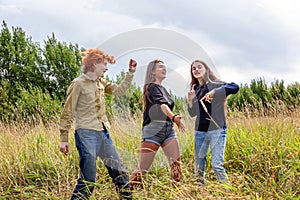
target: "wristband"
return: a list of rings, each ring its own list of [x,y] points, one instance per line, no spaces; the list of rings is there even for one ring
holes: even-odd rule
[[[132,73],[133,73],[137,70],[129,68],[129,70],[128,71]]]
[[[180,115],[178,114],[174,114],[171,120],[173,123],[174,121],[176,116]]]

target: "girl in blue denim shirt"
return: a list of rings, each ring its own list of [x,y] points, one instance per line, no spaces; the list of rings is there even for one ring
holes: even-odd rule
[[[228,95],[237,93],[239,89],[238,85],[234,83],[227,83],[217,80],[217,78],[205,62],[196,59],[191,65],[191,84],[190,82],[191,89],[188,93],[188,111],[191,117],[196,116],[194,131],[195,129],[194,148],[195,170],[195,174],[198,182],[204,185],[205,181],[206,157],[208,152],[208,148],[210,147],[212,162],[212,167],[215,174],[220,182],[229,183],[227,175],[223,165],[224,163],[224,154],[226,143],[226,131],[225,108],[226,99]]]

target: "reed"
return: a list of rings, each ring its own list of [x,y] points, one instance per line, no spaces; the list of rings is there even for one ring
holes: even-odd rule
[[[178,133],[184,179],[179,185],[173,184],[168,164],[161,150],[157,154],[155,161],[143,179],[144,188],[134,191],[134,199],[250,199],[299,199],[300,191],[299,187],[300,183],[300,118],[299,111],[281,114],[274,117],[263,117],[254,113],[250,116],[240,112],[229,111],[228,116],[227,143],[225,159],[225,166],[231,182],[230,187],[218,184],[208,162],[207,176],[208,184],[204,187],[198,186],[194,180],[193,169],[193,119],[185,117],[186,133]],[[0,199],[68,199],[75,185],[79,171],[77,150],[74,143],[73,132],[70,132],[70,154],[66,158],[59,150],[59,133],[57,123],[31,125],[24,123],[8,124],[0,123]],[[110,132],[120,155],[129,172],[132,172],[137,165],[138,160],[141,131],[141,115],[137,114],[136,116],[129,116],[121,118],[113,118],[112,128]],[[99,159],[97,171],[97,177],[96,188],[91,199],[117,199],[117,195],[107,172]],[[225,188],[231,189],[229,193]]]

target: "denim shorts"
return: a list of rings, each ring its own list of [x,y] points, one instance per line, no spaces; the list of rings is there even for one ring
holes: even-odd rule
[[[173,123],[168,121],[151,121],[150,123],[143,127],[142,132],[142,141],[150,142],[154,143],[158,145],[162,145],[165,142],[174,138],[177,138],[175,131],[173,127]]]

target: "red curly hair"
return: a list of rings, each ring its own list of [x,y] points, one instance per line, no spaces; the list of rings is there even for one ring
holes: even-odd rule
[[[91,48],[81,53],[83,57],[82,58],[82,62],[83,66],[82,69],[83,73],[87,73],[88,71],[92,71],[92,68],[94,64],[101,63],[105,62],[106,59],[108,63],[113,64],[115,63],[115,59],[114,56],[111,56],[102,51],[103,50]]]

